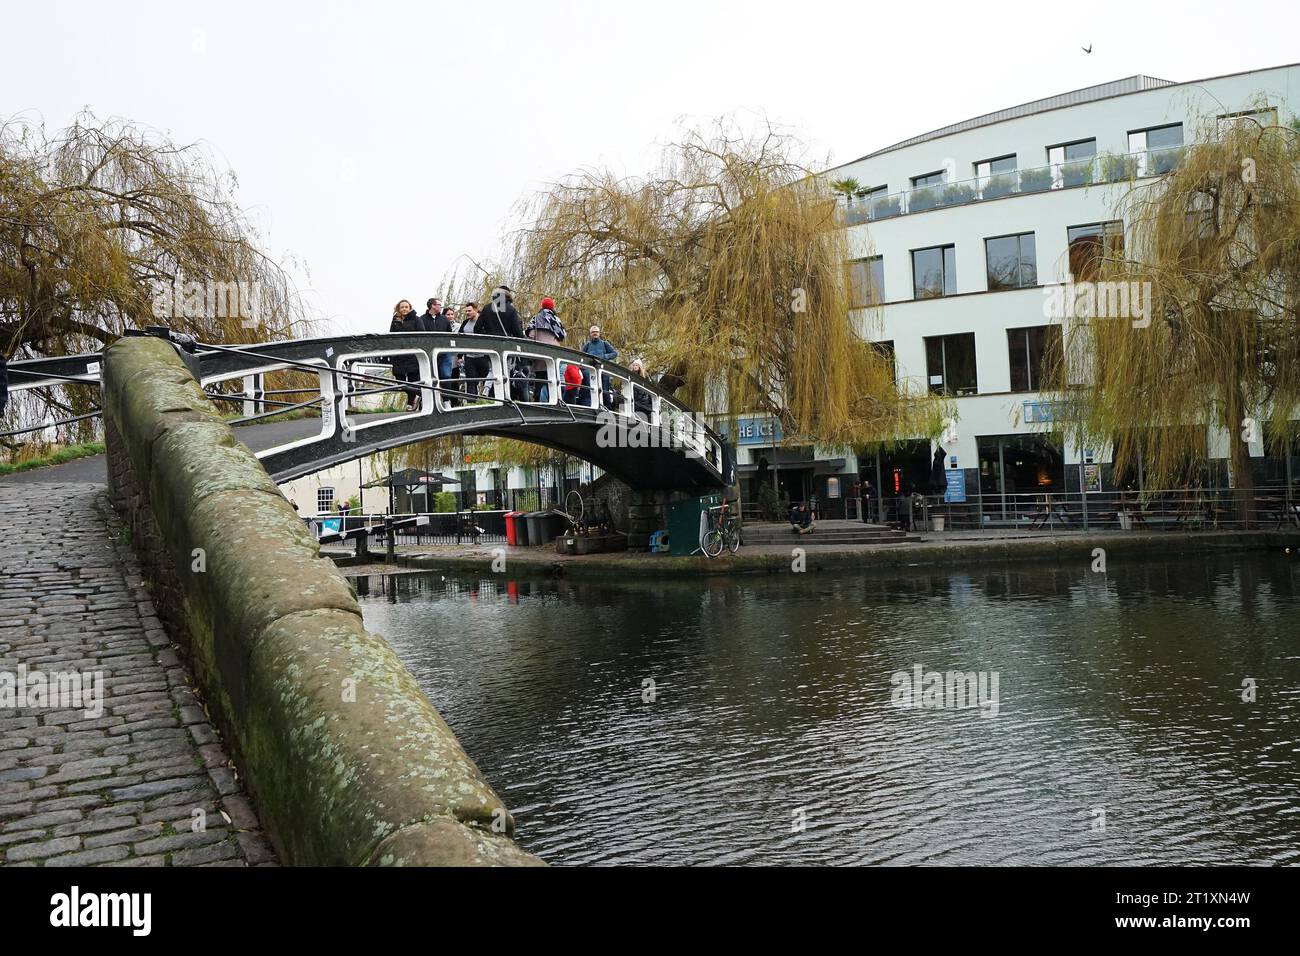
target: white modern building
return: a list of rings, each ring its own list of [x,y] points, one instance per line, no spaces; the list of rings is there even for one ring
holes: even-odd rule
[[[1045,350],[1059,347],[1061,328],[1045,307],[1053,286],[1086,271],[1100,244],[1123,241],[1125,226],[1116,212],[1124,192],[1172,169],[1199,134],[1224,118],[1250,114],[1266,123],[1290,123],[1300,96],[1300,64],[1181,83],[1138,75],[988,113],[885,147],[824,173],[830,182],[850,181],[860,187],[846,206],[851,254],[852,295],[862,308],[853,313],[863,334],[893,356],[899,384],[953,396],[959,416],[943,447],[964,474],[966,500],[989,502],[1005,495],[1064,490],[1121,479],[1108,473],[1108,449],[1084,449],[1051,428],[1051,406],[1039,396],[1041,364]],[[901,487],[927,489],[933,444],[927,440],[892,453],[840,457],[809,450],[772,448],[761,421],[744,423],[738,440],[742,475],[764,456],[793,498],[817,493],[824,501],[864,477],[889,494]]]

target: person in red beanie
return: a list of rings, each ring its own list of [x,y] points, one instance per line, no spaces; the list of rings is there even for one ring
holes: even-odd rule
[[[535,341],[558,345],[562,344],[566,336],[566,331],[556,313],[554,300],[548,297],[542,300],[540,312],[529,321],[524,334]],[[549,391],[546,381],[546,362],[538,358],[533,364],[533,384],[535,385],[536,401],[549,402]]]

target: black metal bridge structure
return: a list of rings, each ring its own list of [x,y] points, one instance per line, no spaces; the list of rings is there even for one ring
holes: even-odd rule
[[[535,442],[591,463],[634,489],[702,494],[725,487],[734,480],[734,454],[725,442],[700,416],[665,389],[619,365],[571,349],[525,339],[450,333],[400,333],[326,337],[255,344],[222,345],[190,341],[157,328],[149,332],[171,339],[210,399],[238,404],[245,415],[231,424],[246,424],[301,409],[320,409],[319,431],[255,454],[275,481],[284,482],[400,446],[449,435],[485,435]],[[9,391],[100,382],[101,353],[88,354],[10,362]],[[311,388],[267,390],[268,374],[293,370],[315,378]],[[385,398],[420,396],[415,410],[383,409]],[[437,371],[462,365],[476,374],[440,379]],[[21,430],[30,432],[98,415],[94,412]],[[404,382],[394,379],[393,368],[407,368]],[[304,401],[288,401],[292,393],[308,395]]]

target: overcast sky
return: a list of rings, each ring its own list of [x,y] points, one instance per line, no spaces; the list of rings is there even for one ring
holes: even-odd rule
[[[793,128],[818,158],[844,162],[917,133],[1026,101],[1142,72],[1178,82],[1296,61],[1297,3],[977,3],[683,2],[345,2],[99,3],[44,0],[5,6],[0,76],[0,116],[23,114],[61,128],[83,107],[155,127],[182,142],[200,140],[239,177],[238,199],[264,231],[273,256],[301,259],[311,272],[299,279],[312,305],[340,331],[383,331],[398,297],[423,302],[462,255],[493,258],[517,199],[582,165],[602,165],[630,174],[647,170],[678,120],[752,110]]]

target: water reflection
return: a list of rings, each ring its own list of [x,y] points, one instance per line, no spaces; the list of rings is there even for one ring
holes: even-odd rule
[[[602,583],[420,575],[370,579],[360,590],[368,626],[388,638],[518,819],[520,843],[554,863],[1292,863],[1300,853],[1297,720],[1300,716],[1300,645],[1295,624],[1300,565],[1286,558],[1229,557],[1120,566],[1094,575],[1088,565],[1012,566],[881,576],[779,576],[713,580]],[[926,670],[999,673],[999,716],[981,720],[978,710],[902,709],[890,705],[891,675],[920,665]],[[1242,681],[1250,678],[1260,688],[1255,703],[1242,702]]]

